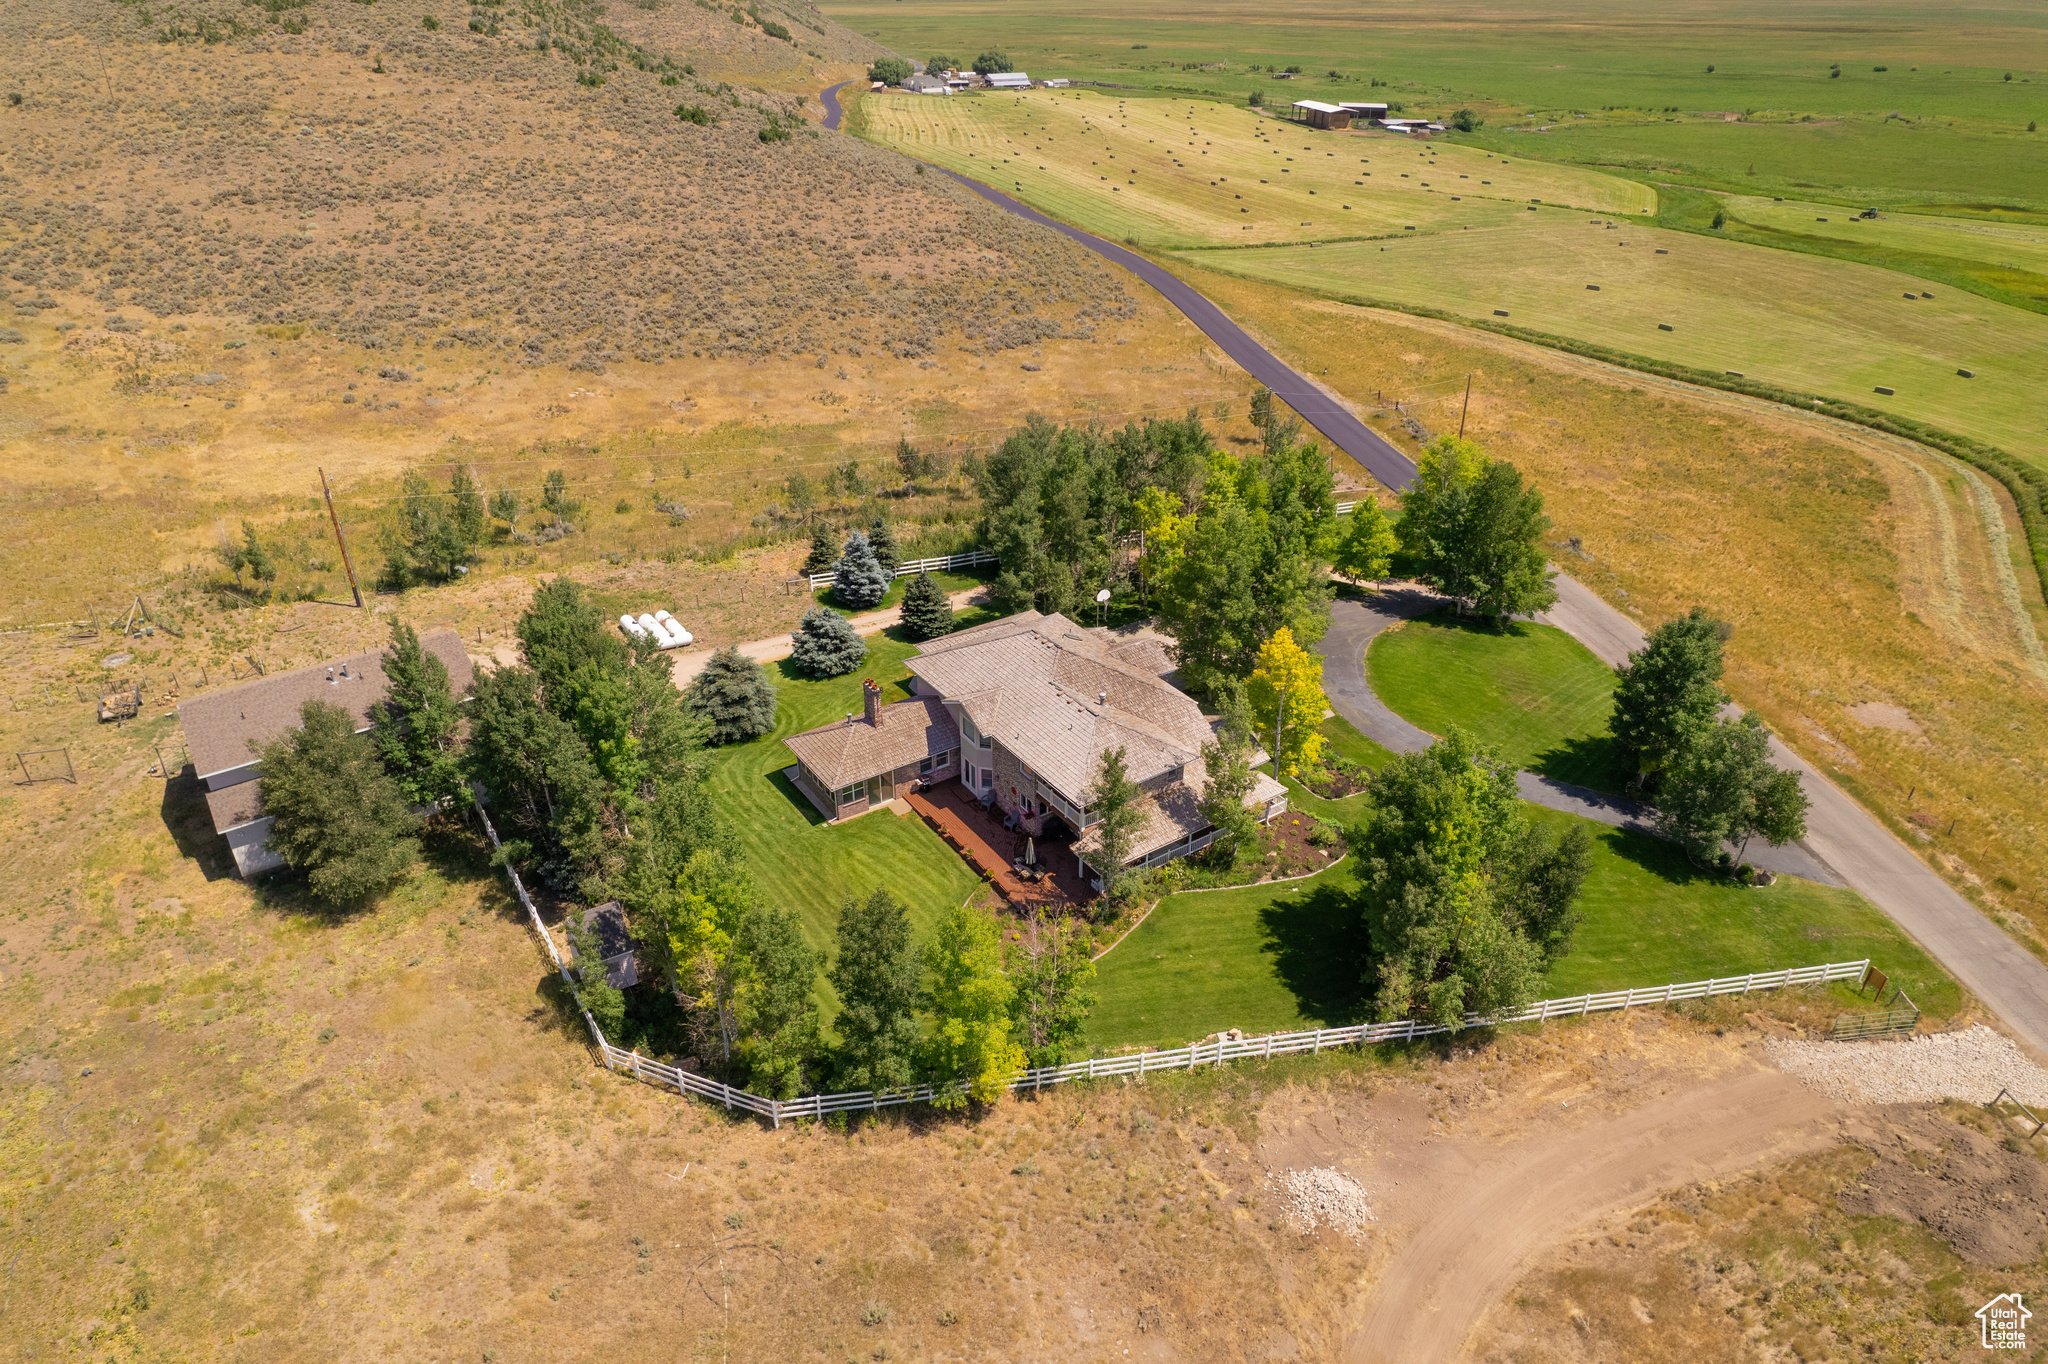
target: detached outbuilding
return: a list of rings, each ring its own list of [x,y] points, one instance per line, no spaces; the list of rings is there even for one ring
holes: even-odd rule
[[[386,650],[362,652],[202,694],[180,704],[179,716],[194,769],[204,788],[215,831],[227,840],[238,874],[245,879],[283,865],[281,857],[265,845],[273,820],[263,812],[260,796],[261,747],[299,727],[304,703],[317,700],[337,705],[349,713],[356,733],[370,730],[369,708],[385,698],[389,685],[383,666]],[[420,645],[444,664],[455,697],[466,696],[474,679],[474,666],[453,628],[421,632]]]
[[[1028,90],[1032,84],[1026,72],[1006,72],[1004,73],[992,73],[985,77],[985,82],[988,88],[1010,90]]]
[[[902,82],[900,88],[907,92],[925,95],[949,95],[953,92],[946,81],[936,76],[919,74],[911,76]]]
[[[1295,101],[1292,107],[1296,119],[1317,128],[1337,130],[1349,129],[1351,118],[1350,112],[1340,105],[1311,100]]]
[[[1345,101],[1339,102],[1338,107],[1349,113],[1354,120],[1376,123],[1384,122],[1390,108],[1386,103]]]

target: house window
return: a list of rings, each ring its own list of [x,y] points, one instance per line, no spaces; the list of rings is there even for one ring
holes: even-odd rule
[[[993,770],[984,768],[980,772],[980,783],[981,789],[986,790],[992,789],[993,783]]]
[[[838,803],[842,805],[853,803],[864,798],[866,794],[866,782],[855,782],[841,789],[838,794]]]
[[[934,769],[934,761],[930,756],[919,761],[919,776],[923,778],[931,775]]]
[[[935,769],[942,771],[946,769],[950,766],[952,755],[952,750],[938,755],[935,761]]]

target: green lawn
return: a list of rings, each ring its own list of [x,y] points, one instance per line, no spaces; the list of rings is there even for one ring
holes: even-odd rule
[[[1087,1031],[1090,1046],[1179,1045],[1231,1026],[1253,1033],[1350,1024],[1366,1019],[1370,967],[1356,920],[1354,863],[1349,859],[1317,877],[1291,884],[1171,896],[1099,965],[1100,1000]],[[1552,970],[1545,994],[1555,997],[1869,957],[1931,1014],[1947,1016],[1959,1006],[1957,985],[1886,917],[1853,892],[1789,878],[1756,891],[1694,874],[1681,855],[1663,841],[1582,820],[1594,837],[1595,860],[1580,902],[1584,917],[1572,952]],[[1526,806],[1532,818],[1557,823],[1577,817]]]
[[[1615,676],[1591,652],[1557,627],[1516,621],[1503,630],[1473,619],[1439,613],[1380,634],[1366,654],[1366,668],[1375,693],[1394,711],[1434,735],[1459,725],[1496,749],[1510,762],[1570,783],[1618,793],[1628,775],[1608,732]]]
[[[921,935],[939,912],[964,900],[979,884],[979,876],[920,820],[880,810],[836,826],[827,825],[815,807],[779,774],[794,761],[781,739],[860,710],[862,679],[873,678],[884,687],[886,701],[905,699],[906,661],[916,651],[897,628],[868,638],[870,654],[862,670],[844,677],[815,682],[794,672],[786,660],[765,665],[778,690],[777,727],[772,734],[750,742],[712,750],[711,790],[739,834],[752,872],[766,901],[798,911],[812,947],[829,954],[836,939],[837,913],[844,899],[887,886],[909,905],[914,926]],[[821,977],[820,990],[828,1015],[836,1013],[836,1001]]]
[[[813,596],[817,603],[850,617],[870,611],[890,609],[900,605],[904,592],[914,579],[908,575],[894,578],[883,599],[874,606],[854,610],[841,605],[836,599],[830,586],[814,589]],[[994,579],[992,572],[963,572],[939,570],[930,573],[936,584],[948,594],[983,586]]]
[[[1956,1010],[1962,997],[1953,979],[1881,912],[1855,892],[1782,876],[1770,888],[1750,889],[1696,873],[1674,846],[1653,837],[1583,821],[1594,835],[1595,861],[1579,905],[1584,915],[1571,953],[1550,972],[1551,995],[1560,996],[1640,985],[1651,985],[1869,957],[1928,1012],[1945,1017]],[[1528,806],[1533,819],[1560,825],[1577,817]]]
[[[1325,739],[1324,756],[1339,758],[1375,771],[1393,756],[1390,751],[1364,735],[1340,716],[1331,715],[1318,727]],[[1318,797],[1292,778],[1281,778],[1288,790],[1290,807],[1343,826],[1357,818],[1366,799],[1362,793],[1333,800]]]

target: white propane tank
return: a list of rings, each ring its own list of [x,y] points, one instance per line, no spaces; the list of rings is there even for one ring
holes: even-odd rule
[[[636,639],[643,639],[647,637],[646,633],[634,618],[628,614],[622,614],[619,618],[619,623],[622,630],[628,637]]]

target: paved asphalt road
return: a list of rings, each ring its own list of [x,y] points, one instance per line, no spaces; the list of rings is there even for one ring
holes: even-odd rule
[[[1881,908],[1940,961],[2042,1060],[2048,1060],[2048,968],[1947,884],[1871,816],[1809,764],[1774,740],[1777,761],[1800,771],[1810,802],[1807,846],[1848,884]],[[1323,391],[1250,338],[1216,306],[1180,280],[1137,254],[1041,214],[1006,194],[950,171],[941,171],[1000,208],[1053,229],[1138,276],[1159,291],[1246,370],[1392,490],[1402,489],[1414,476],[1415,464]],[[1645,641],[1641,628],[1576,581],[1560,573],[1555,581],[1561,600],[1543,619],[1567,631],[1612,666]],[[837,86],[826,92],[827,128],[839,126]]]
[[[840,92],[852,81],[838,83],[824,90],[820,97],[825,111],[823,127],[828,130],[839,130],[843,117],[843,111],[838,97]]]

